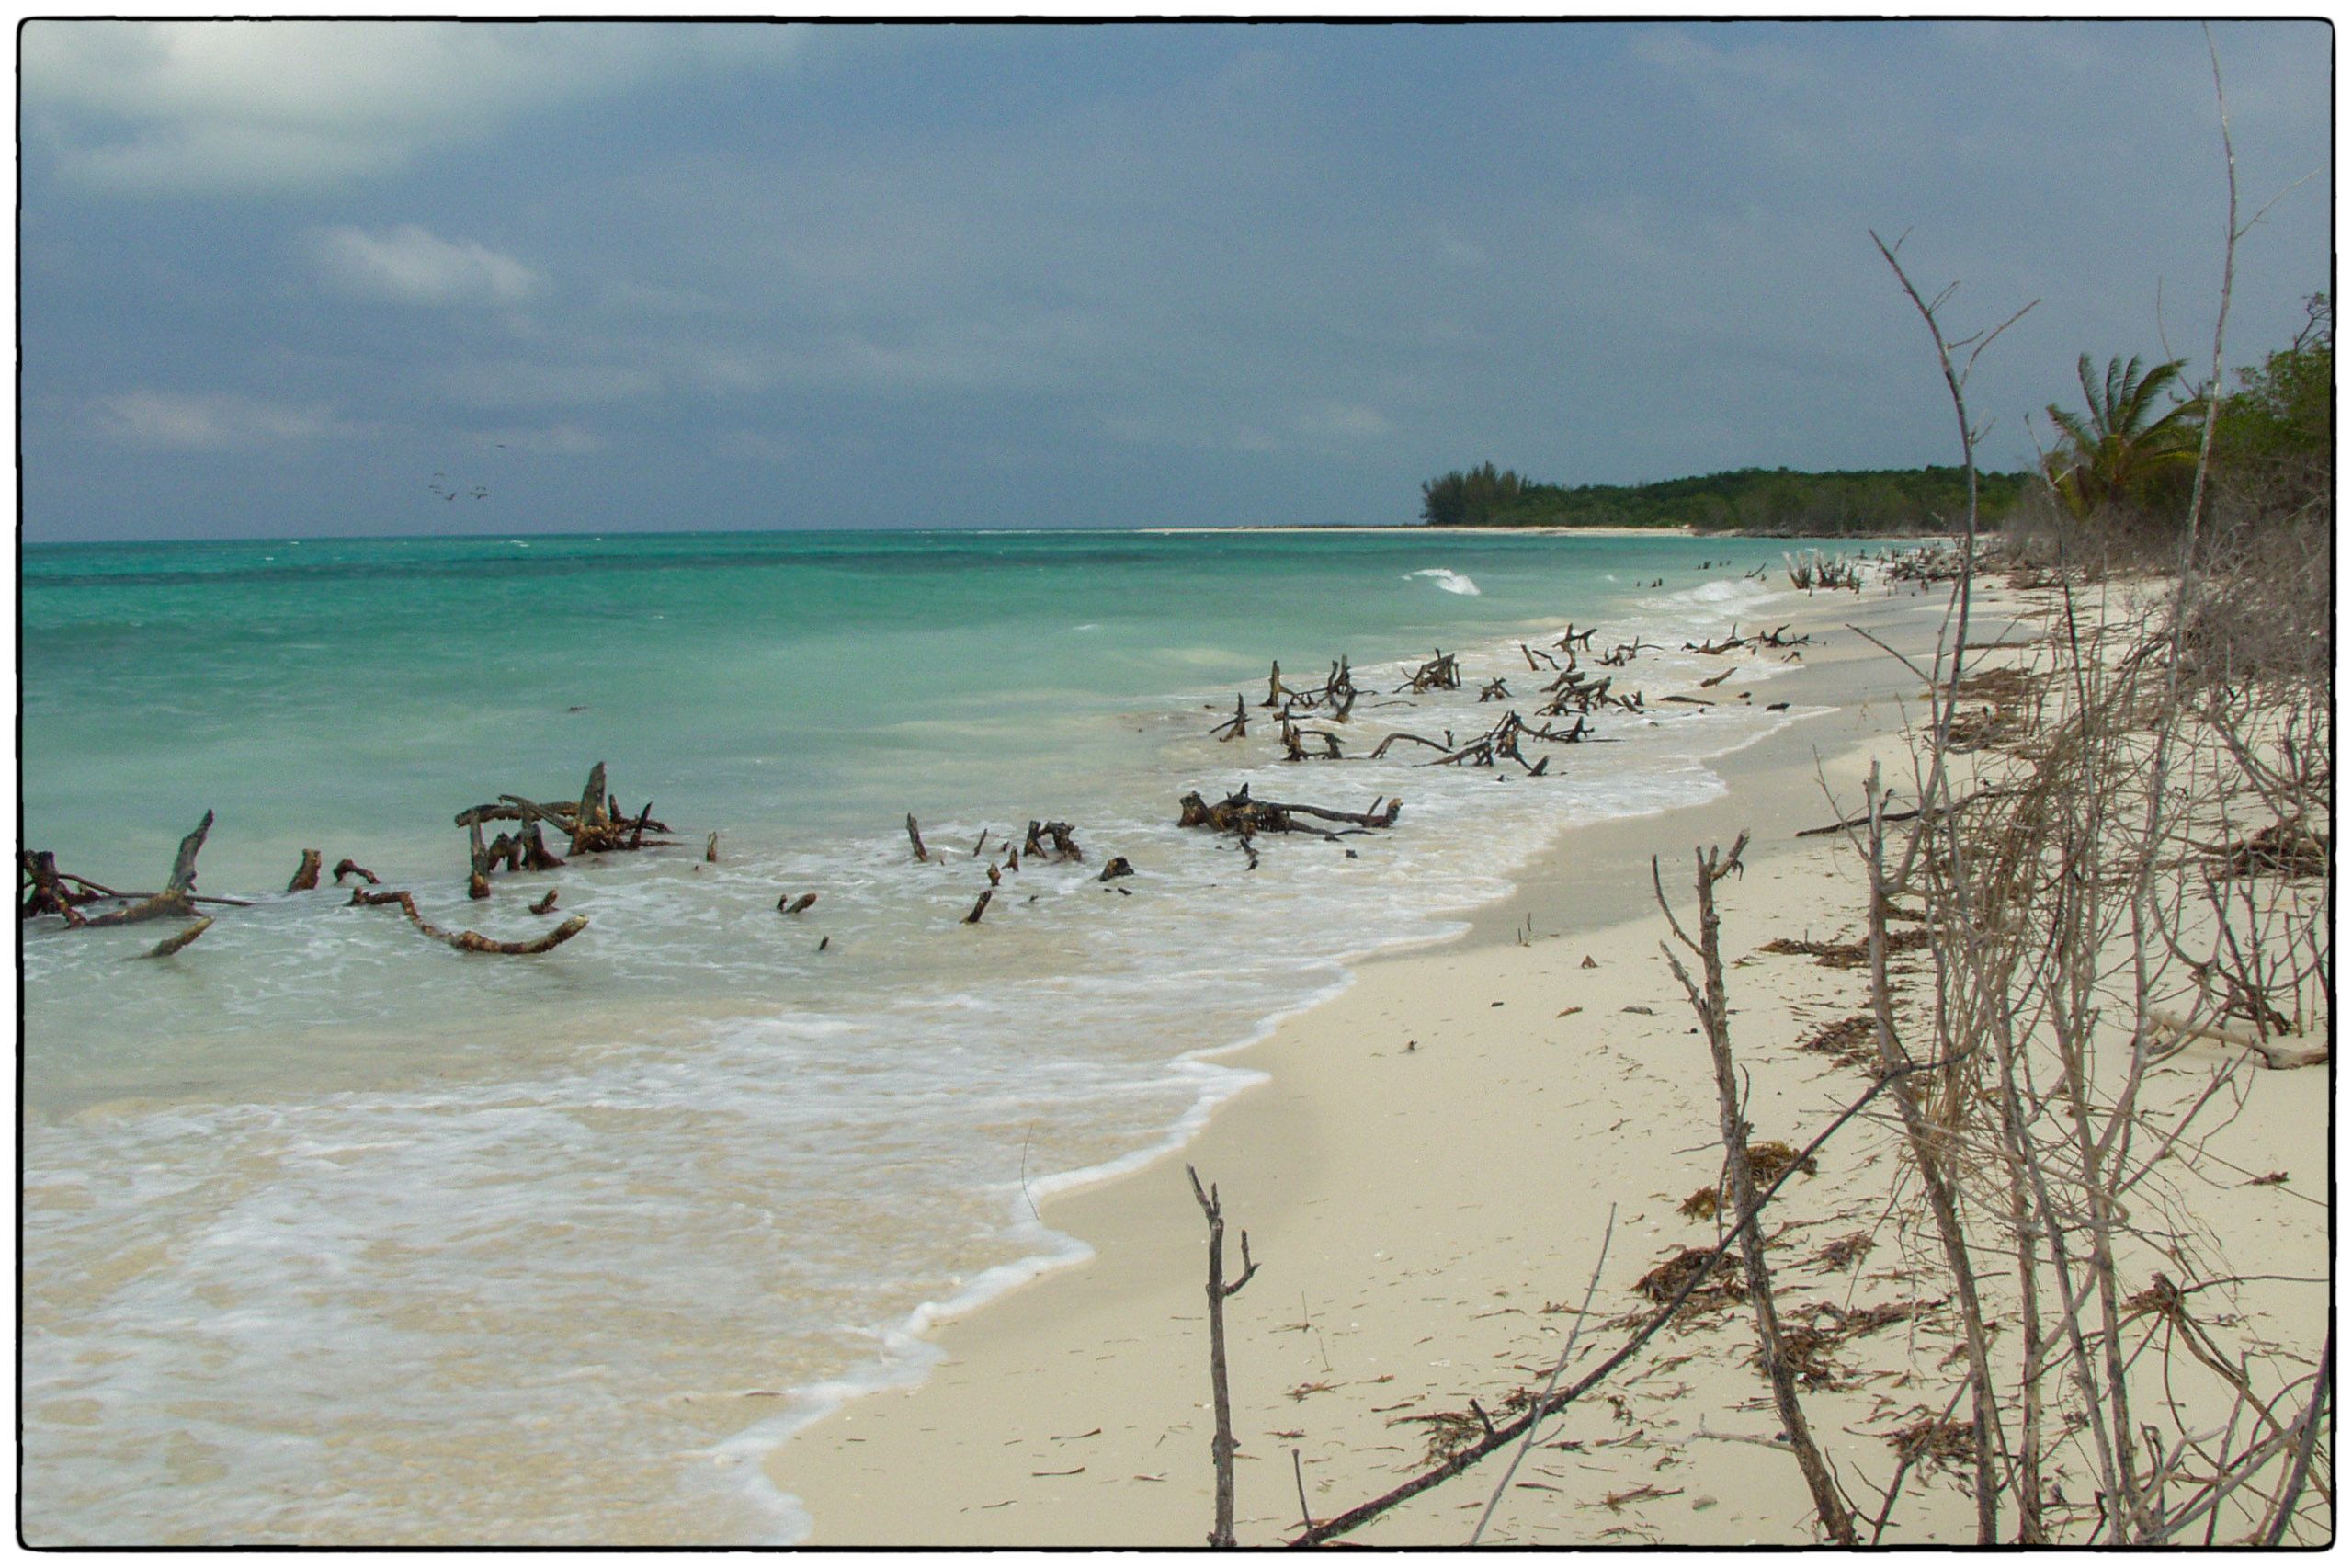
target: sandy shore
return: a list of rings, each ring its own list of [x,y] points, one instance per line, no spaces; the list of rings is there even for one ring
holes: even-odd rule
[[[1653,527],[1608,526],[1579,527],[1457,525],[1437,526],[1415,521],[1391,525],[1335,524],[1253,525],[1169,527],[1137,530],[1154,534],[1240,533],[1380,533],[1415,532],[1436,535],[1574,536],[1619,538],[1669,537],[1695,537],[1699,531],[1688,525],[1664,525]],[[1747,538],[1738,533],[1726,532],[1717,535],[1729,540]],[[1769,540],[1772,536],[1755,536]]]
[[[1241,1542],[1272,1545],[1316,1519],[1376,1496],[1420,1469],[1438,1416],[1498,1409],[1557,1361],[1615,1213],[1598,1289],[1571,1369],[1593,1366],[1626,1335],[1608,1323],[1645,1306],[1632,1282],[1685,1244],[1712,1244],[1715,1227],[1676,1210],[1720,1169],[1716,1098],[1705,1046],[1663,956],[1647,863],[1659,855],[1670,894],[1687,908],[1691,848],[1754,831],[1745,876],[1722,889],[1735,1046],[1751,1074],[1755,1136],[1802,1142],[1867,1086],[1867,1076],[1796,1043],[1863,1004],[1862,974],[1755,952],[1770,937],[1852,936],[1860,879],[1830,839],[1791,836],[1852,805],[1873,756],[1895,767],[1916,679],[1838,622],[1857,619],[1896,645],[1925,650],[1937,631],[1930,599],[1824,602],[1802,673],[1772,682],[1771,697],[1833,708],[1716,765],[1731,791],[1709,805],[1570,834],[1450,947],[1366,963],[1354,988],[1228,1060],[1268,1073],[1176,1157],[1045,1204],[1044,1218],[1097,1253],[934,1333],[945,1359],[920,1388],[858,1400],[771,1456],[768,1477],[808,1508],[812,1544],[1197,1546],[1212,1517],[1202,1225],[1184,1166],[1218,1184],[1233,1229],[1247,1229],[1259,1276],[1228,1304]],[[1753,1321],[1736,1312],[1665,1336],[1604,1390],[1548,1427],[1494,1514],[1489,1542],[1809,1543],[1813,1517],[1753,1359]],[[1900,1307],[1890,1325],[1843,1346],[1841,1387],[1806,1396],[1813,1429],[1840,1471],[1883,1484],[1892,1428],[1938,1412],[1950,1387],[1932,1244],[1882,1213],[1899,1131],[1869,1117],[1853,1123],[1780,1200],[1775,1259],[1783,1302]],[[2208,1145],[2211,1157],[2286,1182],[2218,1188],[2201,1202],[2244,1272],[2312,1275],[2326,1254],[2326,1098],[2310,1074],[2251,1074],[2245,1110]],[[1390,1513],[1353,1538],[1365,1544],[1461,1544],[1504,1474],[1493,1460]],[[1932,1470],[1912,1481],[1890,1540],[1966,1541],[1971,1516],[1959,1476]],[[2243,1304],[2282,1339],[2315,1343],[2326,1290],[2277,1285]],[[2187,1094],[2222,1048],[2196,1047],[2176,1071]],[[2011,622],[1996,604],[1972,637],[1991,640]],[[1865,1236],[1857,1256],[1822,1261],[1828,1243]]]

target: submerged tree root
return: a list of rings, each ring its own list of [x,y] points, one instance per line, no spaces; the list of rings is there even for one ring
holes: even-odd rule
[[[554,929],[533,940],[521,942],[495,940],[469,930],[451,932],[434,926],[421,915],[411,894],[404,891],[376,892],[356,888],[350,903],[359,905],[398,905],[420,932],[460,950],[474,953],[522,956],[543,953],[571,939],[588,926],[585,915],[573,915]]]

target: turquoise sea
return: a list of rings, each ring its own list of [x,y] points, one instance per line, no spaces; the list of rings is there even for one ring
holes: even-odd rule
[[[216,812],[197,891],[251,899],[174,959],[138,960],[171,926],[66,932],[51,918],[23,926],[22,1522],[34,1543],[766,1542],[793,1539],[798,1507],[760,1481],[758,1457],[828,1405],[927,1365],[919,1330],[1085,1248],[1037,1221],[1038,1197],[1150,1158],[1254,1078],[1216,1057],[1340,985],[1363,954],[1449,937],[1558,830],[1707,798],[1722,787],[1709,763],[1790,718],[1734,706],[1599,719],[1604,744],[1559,748],[1545,776],[1426,766],[1419,747],[1361,757],[1388,728],[1475,734],[1500,714],[1475,687],[1499,675],[1531,714],[1527,655],[1570,622],[1668,647],[1790,605],[1778,542],[1429,534],[1406,531],[715,534],[28,546],[21,552],[22,842],[111,887],[153,889],[202,812]],[[505,792],[572,799],[598,760],[628,809],[651,801],[676,846],[517,875],[470,903],[459,811]],[[1344,761],[1287,764],[1267,723],[1226,745],[1208,731],[1266,686],[1269,660],[1311,685],[1345,653],[1363,687]],[[1255,872],[1229,842],[1174,826],[1179,794],[1257,793],[1353,810],[1402,796],[1393,833],[1263,843]],[[440,925],[525,937],[578,913],[588,930],[536,959],[461,955],[335,889],[283,892],[304,847],[369,867]],[[1036,818],[1074,824],[1084,865],[1025,864],[977,926],[964,924],[995,846]],[[1462,654],[1466,688],[1419,699],[1392,691],[1435,648]],[[903,821],[913,812],[937,859],[915,862]],[[1643,685],[1672,679],[1679,654],[1648,654]],[[1112,855],[1137,868],[1115,886],[1095,880]]]

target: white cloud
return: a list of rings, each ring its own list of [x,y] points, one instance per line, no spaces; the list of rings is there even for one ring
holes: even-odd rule
[[[401,22],[31,21],[23,28],[19,72],[28,134],[53,146],[65,174],[85,184],[127,194],[213,194],[323,188],[397,168],[423,152],[463,144],[551,106],[611,96],[651,81],[775,66],[801,53],[801,30],[755,26]]]
[[[471,241],[449,241],[413,224],[376,233],[347,226],[325,230],[313,237],[313,254],[326,278],[343,290],[358,296],[421,305],[514,304],[528,296],[540,283],[539,274],[516,258]]]
[[[222,450],[313,439],[339,428],[330,414],[323,407],[274,403],[225,393],[184,394],[139,390],[97,400],[95,409],[97,426],[104,434],[138,446],[185,451]]]

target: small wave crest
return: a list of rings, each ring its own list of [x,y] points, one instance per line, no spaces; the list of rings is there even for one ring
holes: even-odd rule
[[[1468,576],[1447,568],[1424,569],[1403,574],[1407,581],[1415,578],[1431,579],[1437,587],[1446,592],[1462,596],[1480,597],[1482,592],[1477,584]]]

